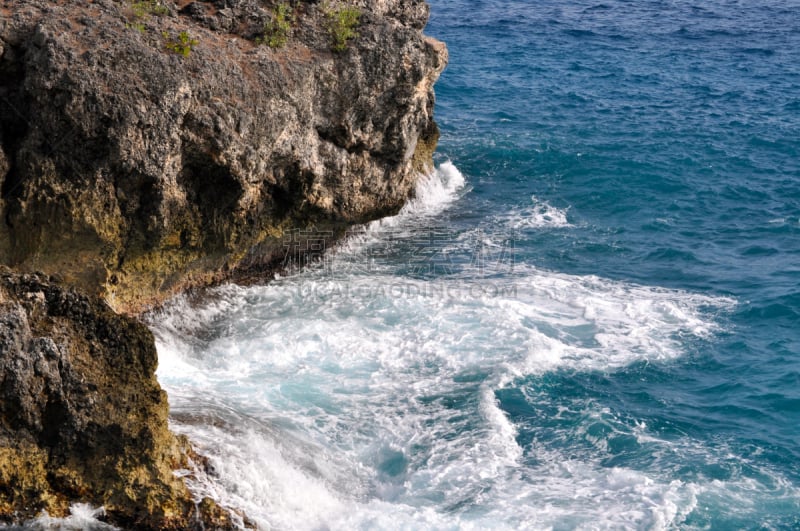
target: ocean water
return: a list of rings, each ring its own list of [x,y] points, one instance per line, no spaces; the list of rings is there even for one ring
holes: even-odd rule
[[[437,86],[437,118],[442,130],[435,172],[421,180],[416,197],[399,215],[358,229],[322,260],[257,287],[222,286],[197,301],[181,297],[149,320],[158,340],[160,382],[169,393],[173,425],[209,457],[214,470],[189,478],[195,491],[243,512],[266,529],[800,529],[800,15],[800,1],[571,0],[433,0],[428,33],[448,43],[452,59]]]

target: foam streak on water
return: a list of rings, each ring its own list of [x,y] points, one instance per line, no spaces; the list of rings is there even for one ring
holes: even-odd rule
[[[561,228],[570,227],[567,216],[567,210],[557,208],[551,205],[546,201],[541,201],[535,196],[531,196],[532,205],[523,209],[515,209],[505,216],[500,218],[500,222],[505,221],[509,228],[516,230],[522,230],[530,228],[555,227]]]
[[[466,269],[457,274],[429,278],[403,275],[388,266],[362,271],[329,272],[313,268],[259,287],[221,287],[199,308],[179,299],[153,321],[160,357],[159,379],[170,394],[174,428],[187,435],[214,464],[215,474],[195,480],[191,487],[247,514],[265,527],[283,529],[516,528],[643,526],[661,529],[679,522],[696,507],[699,497],[735,493],[739,487],[705,481],[685,482],[656,474],[572,458],[568,448],[519,444],[519,432],[495,394],[527,378],[560,371],[615,371],[638,361],[665,362],[681,357],[685,340],[709,340],[717,328],[714,316],[733,307],[734,300],[602,279],[553,273],[519,263],[513,274],[492,279],[491,272]],[[421,217],[458,200],[459,172],[449,163],[421,185],[430,189],[388,225],[411,231]],[[398,232],[384,232],[387,222],[369,227],[369,237],[339,247],[336,257],[342,264]]]

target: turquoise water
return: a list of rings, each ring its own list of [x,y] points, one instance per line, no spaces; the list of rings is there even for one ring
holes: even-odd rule
[[[169,392],[175,430],[186,433],[211,459],[215,472],[192,480],[196,490],[244,511],[260,524],[278,529],[628,529],[800,529],[800,19],[798,2],[564,1],[435,0],[427,33],[447,42],[452,60],[437,86],[437,118],[442,130],[437,171],[421,183],[417,199],[397,217],[358,230],[323,263],[259,287],[222,287],[201,303],[180,299],[151,322],[159,342],[161,382]]]

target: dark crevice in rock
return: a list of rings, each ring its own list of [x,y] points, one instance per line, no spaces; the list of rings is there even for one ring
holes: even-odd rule
[[[0,188],[0,199],[9,199],[14,191],[17,190],[21,182],[20,176],[16,169],[16,166],[12,158],[7,164],[4,175],[0,175],[0,182],[2,182],[2,186]],[[5,146],[1,146],[0,149],[5,150]]]
[[[24,78],[24,67],[19,58],[22,52],[17,48],[6,45],[0,61],[0,198],[8,200],[21,184],[21,178],[17,170],[16,155],[23,140],[26,136],[28,131],[28,120],[25,114],[26,105],[22,100],[22,86]]]
[[[53,446],[59,443],[60,439],[60,429],[63,423],[69,422],[68,409],[64,403],[59,398],[55,397],[48,400],[45,406],[42,418],[42,422],[43,430],[41,436],[41,443],[46,446]]]
[[[362,142],[351,143],[346,140],[347,136],[347,129],[342,126],[332,130],[326,130],[318,127],[316,130],[318,135],[321,139],[330,143],[346,151],[350,154],[360,154],[368,151],[368,147]]]
[[[122,267],[128,255],[152,249],[158,242],[158,221],[161,216],[162,196],[162,189],[158,181],[155,177],[136,171],[125,172],[120,170],[113,172],[118,176],[115,180],[115,194],[126,219],[131,221],[126,231],[124,248],[126,252],[120,253],[116,265],[117,269]]]
[[[232,236],[232,213],[236,210],[238,202],[244,193],[242,185],[233,175],[230,168],[216,161],[211,153],[201,148],[191,147],[184,151],[182,169],[177,179],[178,184],[185,192],[192,210],[191,215],[200,219],[198,236],[201,243],[199,247],[208,252],[220,252],[226,249]],[[196,246],[189,235],[189,231],[185,229],[179,234],[183,245]]]
[[[273,214],[275,218],[282,219],[297,215],[299,209],[305,208],[304,200],[312,186],[314,179],[314,175],[301,169],[298,164],[292,164],[288,166],[275,168],[273,172],[277,183],[267,188],[273,201]]]
[[[230,168],[215,162],[209,153],[196,152],[191,155],[185,156],[183,170],[179,176],[178,181],[188,193],[190,201],[198,207],[202,212],[212,212],[216,215],[223,216],[232,212],[235,208],[244,191],[241,184],[231,173]]]

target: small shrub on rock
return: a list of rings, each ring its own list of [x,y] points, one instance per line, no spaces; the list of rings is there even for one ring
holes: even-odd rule
[[[323,9],[327,19],[328,31],[331,38],[331,42],[332,50],[336,52],[342,52],[347,49],[349,41],[357,37],[358,33],[356,30],[360,23],[361,12],[358,8],[350,6],[345,6],[335,7],[325,6]]]
[[[176,38],[172,38],[170,34],[166,31],[161,34],[166,39],[166,48],[171,51],[179,54],[185,57],[188,57],[192,49],[199,44],[198,40],[191,37],[187,31],[181,31]]]
[[[280,48],[286,45],[291,29],[291,24],[293,21],[293,15],[292,10],[289,4],[283,2],[276,5],[273,10],[271,16],[271,20],[266,23],[264,27],[263,35],[255,40],[257,44],[265,44],[273,48]]]
[[[146,18],[150,15],[164,15],[169,13],[169,9],[165,6],[161,5],[157,0],[140,0],[132,3],[131,6],[135,17],[140,18]]]

